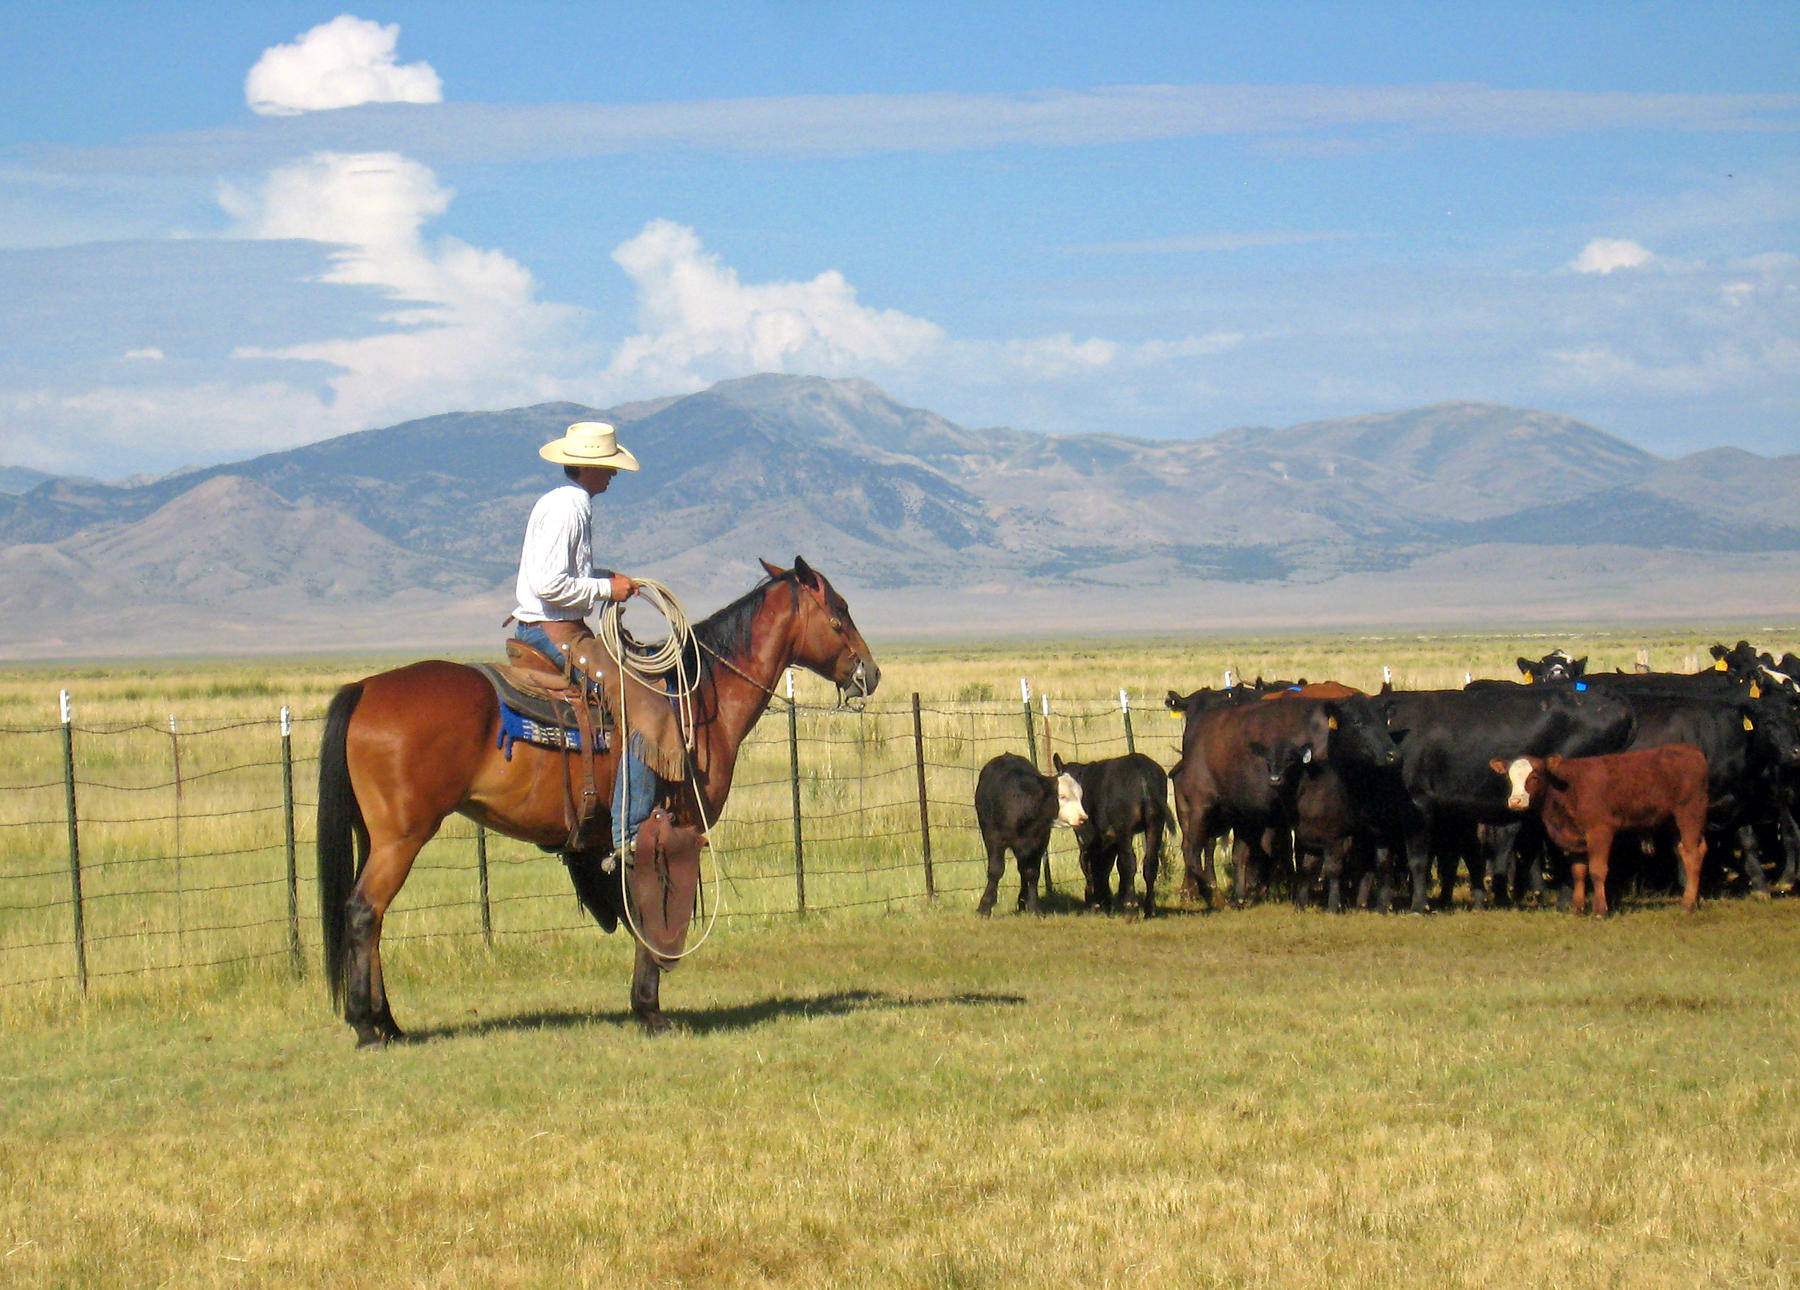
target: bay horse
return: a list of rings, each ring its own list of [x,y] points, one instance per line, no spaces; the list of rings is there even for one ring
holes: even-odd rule
[[[500,705],[486,676],[468,665],[432,659],[371,676],[340,688],[328,710],[321,748],[317,846],[322,939],[327,986],[363,1045],[403,1038],[391,1012],[383,981],[379,943],[384,917],[422,848],[449,815],[457,812],[497,832],[559,852],[569,843],[565,804],[570,763],[563,752],[518,741],[507,754],[500,749]],[[694,625],[684,651],[687,676],[693,680],[691,773],[684,784],[659,784],[663,805],[678,824],[701,829],[719,817],[729,793],[739,746],[774,697],[774,686],[789,666],[800,665],[835,683],[841,694],[871,695],[881,673],[844,600],[824,577],[798,557],[790,570],[761,561],[767,576],[743,597]],[[623,899],[617,880],[603,883],[598,853],[564,855],[582,902],[610,931]],[[639,937],[630,995],[634,1014],[653,1033],[669,1026],[659,1007],[662,963]],[[598,758],[599,803],[610,803],[616,749]]]

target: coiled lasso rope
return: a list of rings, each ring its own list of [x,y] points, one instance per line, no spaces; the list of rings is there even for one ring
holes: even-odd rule
[[[664,678],[673,672],[677,684],[667,692],[675,700],[684,742],[694,731],[693,700],[699,677],[687,674],[687,645],[693,634],[690,621],[669,587],[654,579],[634,578],[639,594],[668,621],[669,634],[659,646],[650,647],[637,642],[622,626],[625,601],[608,601],[599,615],[597,637],[620,671],[620,754],[615,774],[629,776],[628,742],[630,734],[625,679],[630,676],[654,691],[664,689]],[[725,874],[720,858],[721,850],[713,841],[713,821],[709,820],[694,768],[690,767],[690,780],[700,821],[713,859],[714,894],[703,931],[697,940],[678,954],[656,956],[678,961],[697,951],[710,937],[722,910]],[[629,930],[641,945],[649,945],[635,919],[625,877],[624,856],[618,867],[622,905]]]

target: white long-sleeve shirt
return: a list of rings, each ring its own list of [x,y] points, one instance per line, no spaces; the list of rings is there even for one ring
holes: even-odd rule
[[[538,500],[527,523],[516,586],[517,605],[512,616],[521,622],[568,621],[586,618],[596,606],[611,599],[611,578],[593,576],[591,498],[583,488],[571,484],[553,489]]]

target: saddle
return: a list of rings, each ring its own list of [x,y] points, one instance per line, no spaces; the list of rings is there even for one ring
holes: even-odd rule
[[[562,751],[565,818],[570,833],[561,851],[581,851],[604,841],[589,836],[599,805],[596,765],[599,756],[609,750],[616,726],[598,681],[576,673],[523,641],[507,640],[508,666],[479,663],[474,666],[493,686],[503,714],[497,744],[510,760],[512,744],[519,740]],[[577,802],[569,761],[578,757],[581,765],[580,798]]]

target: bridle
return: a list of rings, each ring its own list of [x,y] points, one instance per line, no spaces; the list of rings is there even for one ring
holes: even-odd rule
[[[826,599],[822,586],[802,583],[796,578],[796,585],[804,588],[812,597],[826,617],[828,624],[856,661],[848,684],[836,683],[838,702],[834,711],[862,711],[870,694],[868,679],[868,659],[851,641],[845,625],[845,616],[834,610]]]
[[[838,703],[834,711],[860,711],[870,696],[866,657],[851,642],[845,628],[843,616],[832,610],[820,588],[800,583],[796,577],[795,587],[804,587],[825,615],[829,625],[856,660],[850,679],[850,685],[837,684]],[[696,633],[691,639],[718,663],[772,700],[782,697],[775,689],[753,677],[711,646]]]

